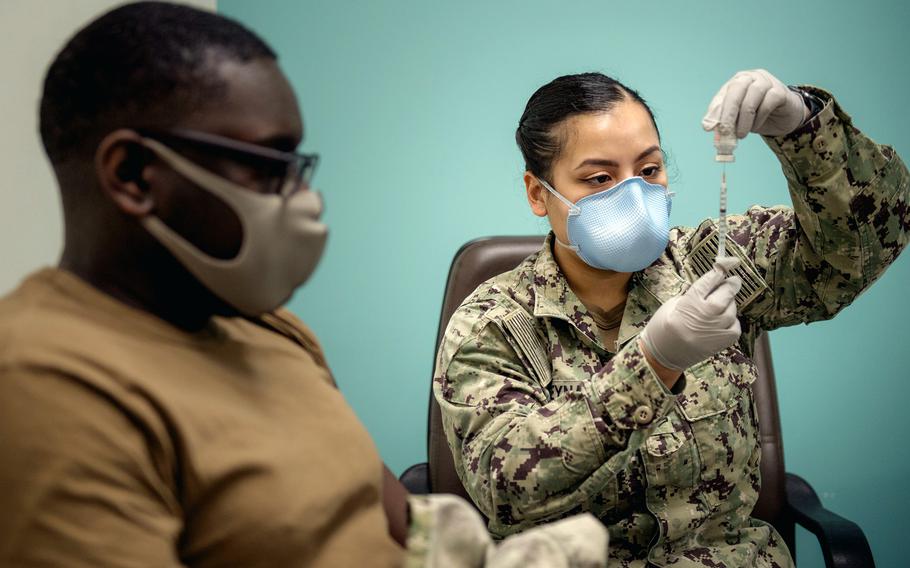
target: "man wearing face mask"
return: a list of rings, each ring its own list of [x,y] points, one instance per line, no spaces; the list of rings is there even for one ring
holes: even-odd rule
[[[338,392],[313,333],[281,306],[312,273],[327,241],[320,196],[309,187],[318,157],[294,151],[304,136],[296,98],[271,49],[241,25],[213,14],[172,4],[145,2],[114,9],[81,30],[63,47],[46,74],[40,113],[42,139],[59,183],[65,218],[65,247],[58,267],[33,273],[0,306],[0,567],[57,566],[201,566],[509,566],[537,562],[588,565],[605,560],[607,534],[592,517],[583,517],[495,548],[471,506],[452,497],[410,498],[384,466],[370,438]]]

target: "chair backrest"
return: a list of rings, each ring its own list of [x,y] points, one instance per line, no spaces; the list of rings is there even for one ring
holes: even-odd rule
[[[762,476],[762,488],[753,515],[774,525],[785,535],[793,530],[777,524],[782,521],[785,497],[785,470],[775,381],[769,344],[765,333],[757,341],[754,359],[758,369],[758,377],[753,386],[753,395],[757,406],[762,450],[761,472]],[[440,344],[444,331],[453,312],[476,287],[487,279],[516,267],[524,258],[540,249],[544,240],[543,236],[523,237],[489,237],[468,242],[455,255],[449,273],[444,296],[436,346]],[[429,406],[428,439],[428,453],[430,490],[435,493],[454,493],[471,501],[455,471],[453,459],[442,426],[440,410],[431,389]]]

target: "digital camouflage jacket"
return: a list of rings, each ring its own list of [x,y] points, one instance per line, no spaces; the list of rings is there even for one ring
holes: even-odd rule
[[[693,280],[710,268],[717,246],[716,222],[708,219],[696,228],[673,228],[666,251],[653,265],[632,277],[617,344],[608,348],[598,338],[592,316],[569,287],[552,254],[553,237],[517,267],[482,284],[453,314],[438,353],[434,389],[460,478],[496,535],[505,535],[582,511],[592,512],[609,527],[611,566],[793,566],[787,547],[772,527],[750,516],[760,488],[758,425],[750,387],[757,374],[751,355],[759,331],[832,318],[880,276],[909,241],[908,170],[891,147],[876,144],[852,126],[850,118],[826,91],[805,87],[824,102],[824,108],[792,134],[765,140],[781,162],[794,207],[752,207],[743,215],[728,218],[728,254],[739,255],[744,286],[737,299],[743,333],[739,342],[687,370],[670,393],[645,361],[636,338],[662,302],[685,291]]]

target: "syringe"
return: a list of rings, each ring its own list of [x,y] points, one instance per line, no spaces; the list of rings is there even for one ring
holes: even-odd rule
[[[720,205],[719,218],[718,241],[717,260],[726,257],[726,239],[727,225],[726,221],[727,205],[727,189],[725,173],[725,163],[722,172],[720,191]]]
[[[714,143],[716,150],[715,160],[723,164],[720,192],[720,203],[717,259],[725,258],[726,254],[726,238],[727,226],[726,221],[727,199],[727,190],[725,173],[726,163],[736,161],[733,152],[737,144],[737,140],[733,126],[721,123],[715,127]]]

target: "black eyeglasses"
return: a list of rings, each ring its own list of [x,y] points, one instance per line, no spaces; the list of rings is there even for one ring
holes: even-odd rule
[[[263,193],[278,194],[286,197],[301,189],[309,188],[319,160],[318,154],[307,154],[281,151],[276,149],[204,132],[187,129],[175,129],[160,131],[137,129],[140,134],[160,141],[166,144],[170,141],[183,142],[203,147],[217,152],[227,158],[252,168],[263,182]]]

